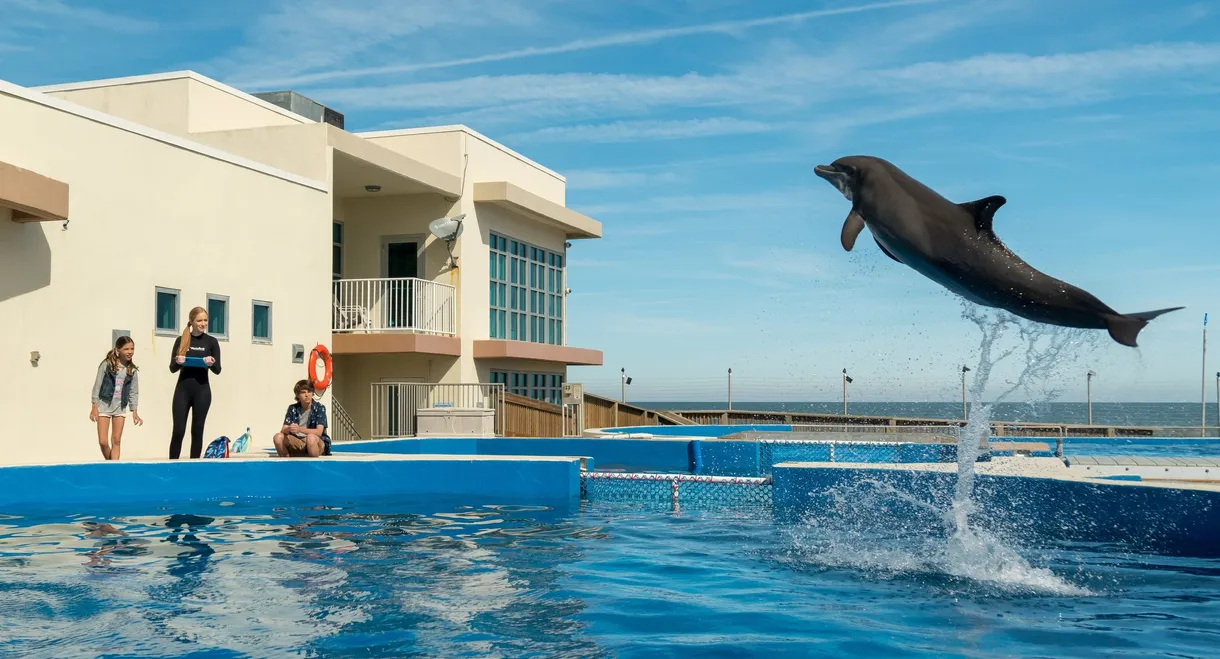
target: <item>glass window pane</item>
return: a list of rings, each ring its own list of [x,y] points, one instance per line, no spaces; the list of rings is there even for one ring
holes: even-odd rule
[[[175,293],[157,291],[156,296],[156,328],[162,330],[173,330],[177,329],[177,322],[175,316],[176,299],[177,297]]]
[[[489,324],[489,333],[492,338],[499,338],[497,331],[497,316],[498,312],[494,309],[490,309]]]
[[[210,298],[207,302],[208,324],[208,333],[223,336],[227,335],[227,304],[225,300],[215,299]]]
[[[253,306],[252,315],[252,334],[253,338],[262,339],[269,339],[271,331],[270,324],[270,306],[255,303]]]
[[[499,327],[499,334],[498,336],[502,338],[506,336],[506,329],[507,311],[499,311],[499,317],[498,321]]]
[[[334,245],[332,248],[332,273],[337,276],[342,276],[342,248],[338,245]]]
[[[332,225],[332,237],[333,243],[341,244],[343,240],[343,227],[342,223],[334,222]]]

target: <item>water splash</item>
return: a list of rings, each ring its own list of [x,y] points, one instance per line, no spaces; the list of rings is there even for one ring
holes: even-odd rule
[[[1034,567],[1015,549],[994,535],[971,525],[970,517],[980,506],[973,496],[976,465],[980,448],[991,436],[990,414],[993,407],[1019,391],[1024,392],[1030,402],[1053,402],[1063,391],[1053,388],[1052,383],[1057,373],[1075,361],[1071,356],[1080,354],[1078,348],[1095,345],[1096,335],[1085,330],[1047,325],[1022,319],[1001,310],[985,308],[963,301],[962,317],[976,324],[980,332],[979,355],[970,392],[973,403],[967,421],[958,439],[957,475],[951,507],[946,513],[952,529],[945,551],[946,564],[971,578],[1024,585],[1060,594],[1082,595],[1089,593],[1060,579],[1048,570]],[[985,401],[984,396],[996,368],[1013,355],[1023,356],[1022,367],[1017,377],[991,401]],[[1001,348],[1001,341],[1009,327],[1016,330],[1017,344],[1006,349]]]
[[[1054,387],[1056,376],[1098,340],[1095,332],[1037,324],[1001,311],[963,302],[963,318],[972,322],[981,334],[970,394],[972,402],[967,422],[959,437],[956,475],[951,502],[947,508],[939,507],[881,481],[865,478],[824,493],[821,509],[796,533],[794,555],[798,562],[859,569],[886,576],[920,574],[962,579],[1006,592],[1078,596],[1092,594],[1046,569],[1032,565],[1020,552],[1015,541],[971,524],[971,516],[985,503],[974,500],[975,468],[980,449],[991,438],[990,417],[993,406],[1022,391],[1028,401],[1053,402],[1062,392]],[[998,374],[1008,360],[1021,366],[1015,377],[1003,381]],[[999,393],[988,401],[983,397],[993,383],[1002,385]]]

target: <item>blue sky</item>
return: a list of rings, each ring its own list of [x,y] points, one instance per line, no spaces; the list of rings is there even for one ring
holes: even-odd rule
[[[605,367],[571,369],[571,379],[617,394],[620,366],[633,377],[632,400],[722,399],[726,368],[733,367],[736,400],[837,400],[842,367],[854,375],[853,400],[956,400],[959,364],[977,360],[978,332],[950,293],[882,255],[866,237],[848,254],[837,240],[848,202],[811,172],[813,166],[853,152],[883,156],[956,201],[1002,193],[1009,200],[994,222],[999,236],[1031,265],[1090,291],[1121,312],[1187,306],[1150,324],[1137,351],[1112,343],[1100,332],[1050,377],[1066,400],[1084,400],[1084,372],[1095,369],[1094,400],[1198,401],[1202,317],[1220,293],[1220,263],[1216,258],[1220,196],[1220,3],[1112,0],[954,0],[880,3],[717,0],[668,1],[449,0],[353,3],[221,0],[204,3],[126,2],[101,5],[51,0],[0,0],[0,78],[28,86],[189,68],[249,91],[292,88],[344,112],[351,131],[461,122],[567,175],[569,205],[604,222],[604,239],[577,242],[571,253],[570,344],[605,350]],[[1016,362],[1000,367],[1000,378],[1015,375]],[[1210,391],[1220,358],[1210,358]]]

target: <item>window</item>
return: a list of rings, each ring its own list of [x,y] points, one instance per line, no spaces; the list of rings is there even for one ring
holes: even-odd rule
[[[229,336],[228,296],[208,294],[207,299],[208,327],[208,333],[221,340],[228,340]]]
[[[332,280],[340,280],[342,276],[342,256],[343,234],[343,224],[340,222],[333,222],[332,229]]]
[[[490,282],[489,335],[494,338],[563,345],[563,306],[562,299],[564,260],[563,255],[492,233],[490,237]]]
[[[272,306],[270,302],[254,300],[252,307],[252,339],[254,343],[271,343],[272,335]]]
[[[558,405],[562,403],[562,395],[564,379],[563,374],[521,372],[491,371],[491,382],[504,384],[506,392]]]
[[[179,290],[155,287],[155,333],[163,335],[178,335],[181,330],[179,326]]]

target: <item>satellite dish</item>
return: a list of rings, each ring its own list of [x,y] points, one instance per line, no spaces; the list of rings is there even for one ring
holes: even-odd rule
[[[439,239],[451,242],[457,238],[462,233],[464,222],[465,214],[450,218],[443,218],[432,221],[429,225],[429,231]]]
[[[446,242],[451,264],[456,267],[456,260],[453,255],[453,246],[456,239],[463,232],[465,213],[458,216],[450,218],[442,218],[432,221],[429,225],[429,231],[437,238]]]

